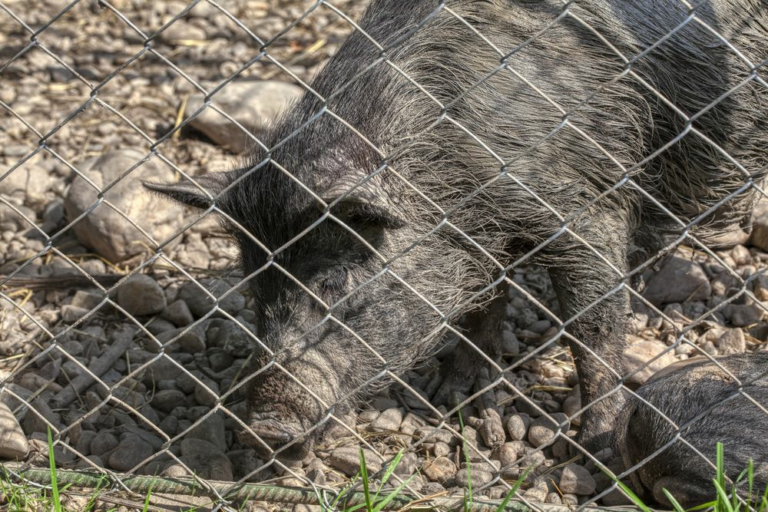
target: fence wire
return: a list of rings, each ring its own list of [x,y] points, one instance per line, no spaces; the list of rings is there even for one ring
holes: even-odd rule
[[[762,179],[768,167],[767,5],[755,1],[659,2],[372,2],[322,1],[202,0],[175,2],[1,0],[0,5],[0,233],[0,430],[6,482],[49,485],[30,476],[48,464],[47,431],[51,431],[57,466],[110,477],[104,503],[142,503],[142,475],[193,482],[212,510],[238,510],[248,484],[303,488],[316,506],[344,509],[343,496],[362,490],[359,453],[364,453],[373,486],[384,483],[423,507],[495,506],[526,476],[514,499],[533,511],[631,504],[621,480],[649,503],[664,502],[663,487],[688,504],[714,493],[715,443],[724,443],[728,479],[735,481],[748,458],[755,459],[758,483],[768,484],[761,436],[767,423],[768,239],[764,239]]]

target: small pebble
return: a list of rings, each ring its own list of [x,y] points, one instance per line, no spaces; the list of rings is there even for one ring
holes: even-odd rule
[[[373,421],[370,426],[369,429],[374,432],[394,432],[398,431],[403,419],[403,412],[398,408],[392,408],[386,410]]]
[[[442,483],[456,475],[457,469],[454,463],[449,459],[445,457],[439,457],[425,463],[422,467],[422,472],[431,480],[437,482]]]
[[[527,434],[530,423],[530,419],[528,415],[518,414],[513,414],[507,421],[507,430],[512,440],[521,440],[525,439]]]
[[[528,435],[528,440],[534,447],[538,447],[550,442],[554,439],[558,432],[566,432],[570,428],[570,424],[567,420],[565,414],[559,413],[555,413],[551,415],[552,420],[545,416],[541,416],[531,424]],[[565,426],[561,427],[557,424],[565,423]]]

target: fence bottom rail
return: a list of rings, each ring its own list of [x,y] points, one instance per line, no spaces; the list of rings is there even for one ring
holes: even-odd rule
[[[192,478],[167,478],[154,476],[109,474],[59,469],[56,473],[57,485],[85,489],[110,488],[107,484],[111,484],[113,490],[122,490],[146,496],[150,491],[153,495],[162,494],[197,496],[206,495],[213,491],[228,501],[262,501],[270,503],[293,505],[324,505],[322,493],[310,488],[287,487],[250,483],[235,484],[228,482],[206,480],[207,488]],[[474,512],[488,512],[500,510],[498,503],[474,501],[465,508],[462,496],[450,497],[441,497],[427,500],[406,494],[402,494],[389,502],[385,510],[400,510],[431,509],[454,510],[459,509]],[[44,469],[23,469],[8,465],[4,466],[15,479],[43,486],[50,486],[52,482],[50,470]],[[351,492],[343,496],[340,506],[345,509],[366,503],[365,494],[361,492]],[[536,503],[533,509],[543,512],[567,512],[573,509],[564,505]],[[526,512],[532,509],[520,501],[510,501],[502,511]],[[628,507],[605,507],[590,506],[583,508],[583,512],[598,512],[628,510]],[[328,495],[329,501],[333,501],[334,496]]]

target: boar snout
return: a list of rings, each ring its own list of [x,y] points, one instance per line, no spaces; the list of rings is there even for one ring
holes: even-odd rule
[[[246,426],[240,434],[241,442],[254,448],[261,457],[268,459],[275,455],[280,459],[293,460],[303,459],[309,452],[322,429],[321,421],[327,408],[313,394],[317,393],[321,400],[327,400],[332,404],[333,398],[322,374],[307,373],[307,368],[311,366],[300,346],[282,350],[271,357],[265,350],[257,350],[253,358],[252,373],[254,377],[248,384],[246,393],[247,405]]]
[[[305,434],[305,430],[298,420],[282,417],[276,412],[264,412],[250,411],[247,421],[248,429],[244,429],[240,434],[240,441],[254,449],[260,457],[268,460],[274,455],[281,459],[288,460],[301,460],[308,455],[314,444],[313,438],[309,435]]]

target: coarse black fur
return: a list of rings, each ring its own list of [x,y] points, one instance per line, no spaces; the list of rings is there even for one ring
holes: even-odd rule
[[[678,222],[689,223],[697,239],[711,242],[722,229],[747,228],[755,194],[744,186],[761,180],[768,164],[768,87],[750,66],[767,58],[768,6],[764,0],[715,0],[700,2],[692,20],[683,2],[657,0],[573,2],[564,16],[561,1],[484,0],[426,1],[374,0],[354,33],[312,83],[312,90],[285,115],[263,141],[272,151],[255,150],[242,169],[200,181],[215,197],[241,247],[244,269],[257,300],[260,336],[271,349],[256,357],[259,364],[277,363],[251,381],[249,401],[253,430],[278,446],[290,441],[304,454],[315,436],[297,439],[333,406],[344,408],[389,381],[384,371],[404,372],[433,350],[445,325],[477,305],[474,295],[519,258],[547,266],[552,276],[578,369],[583,402],[591,405],[582,418],[582,444],[592,451],[612,445],[617,416],[624,403],[623,393],[605,394],[619,386],[630,311],[627,284],[631,259],[644,261],[683,231]],[[196,187],[188,184],[150,187],[190,204],[204,207],[211,203]],[[471,371],[446,375],[444,386],[461,388]],[[360,237],[325,215],[323,204],[304,188],[334,204],[331,213]],[[633,59],[674,30],[674,34],[641,57]],[[495,339],[480,343],[493,354]],[[680,115],[696,116],[689,129]],[[454,368],[463,361],[458,356],[445,367]],[[707,26],[731,42],[723,43]]]
[[[666,488],[685,509],[714,500],[716,491],[712,481],[715,470],[696,451],[704,455],[712,464],[716,460],[715,447],[718,441],[723,443],[726,475],[734,480],[747,468],[750,458],[754,461],[754,492],[759,496],[768,486],[768,448],[764,441],[768,412],[768,351],[754,354],[739,354],[718,358],[716,363],[704,358],[697,358],[682,368],[652,379],[638,390],[638,395],[647,402],[634,398],[629,400],[618,422],[616,431],[623,437],[618,441],[626,467],[630,468],[663,449],[658,455],[640,465],[636,474],[642,484],[636,487],[647,489],[658,503],[671,505],[662,491]],[[750,490],[744,482],[739,490],[744,496]],[[673,440],[678,433],[681,439]]]

